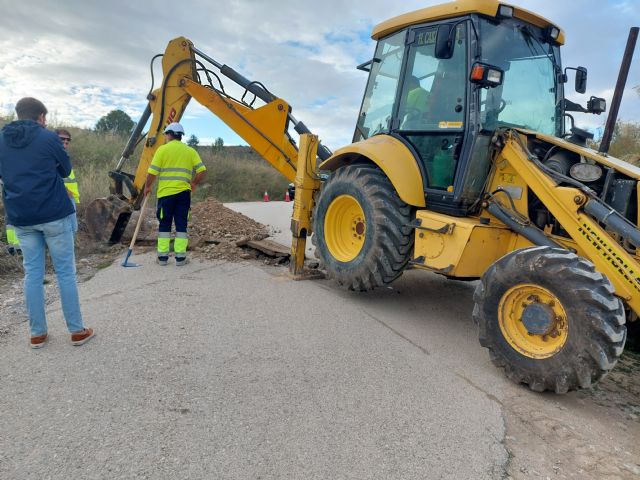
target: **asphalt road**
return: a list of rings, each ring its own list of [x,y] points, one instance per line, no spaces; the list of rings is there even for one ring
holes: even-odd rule
[[[449,281],[439,276],[409,271],[391,287],[364,294],[342,291],[328,281],[291,281],[285,269],[252,263],[192,262],[184,267],[155,265],[152,254],[133,256],[143,267],[124,269],[116,263],[79,287],[86,324],[96,328],[97,337],[83,347],[71,347],[57,302],[48,309],[51,342],[39,352],[28,349],[26,324],[0,337],[0,479],[102,479],[119,478],[190,479],[505,479],[510,455],[506,446],[504,399],[535,395],[507,381],[490,363],[486,352],[478,346],[476,328],[471,319],[473,284]],[[244,207],[286,211],[292,204],[255,205]]]
[[[225,206],[256,220],[268,226],[270,231],[271,237],[276,241],[287,246],[291,246],[291,237],[290,222],[293,209],[293,202],[274,201],[268,202],[248,202],[226,203]],[[313,258],[314,248],[309,240],[306,246],[306,257]]]

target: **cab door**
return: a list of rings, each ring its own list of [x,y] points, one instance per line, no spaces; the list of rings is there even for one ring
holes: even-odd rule
[[[412,146],[424,168],[427,177],[425,182],[428,198],[430,190],[438,201],[446,203],[448,198],[453,196],[454,186],[462,150],[465,130],[467,86],[468,82],[467,61],[466,22],[461,22],[455,28],[454,39],[455,47],[451,58],[439,59],[435,56],[437,25],[411,29],[408,34],[405,70],[397,102],[397,107],[392,130]]]

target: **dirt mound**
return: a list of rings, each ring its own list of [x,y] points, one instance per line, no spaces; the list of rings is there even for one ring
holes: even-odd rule
[[[210,259],[218,259],[235,260],[247,258],[246,253],[236,244],[244,243],[248,240],[260,240],[269,236],[267,227],[243,215],[228,208],[210,196],[208,200],[192,205],[189,234],[190,238],[190,248],[204,257]]]
[[[227,208],[213,197],[209,197],[204,201],[192,204],[189,226],[189,251],[198,256],[208,259],[223,259],[233,261],[249,258],[244,250],[236,245],[245,243],[250,240],[260,240],[269,236],[267,227],[239,213]],[[137,238],[136,244],[139,248],[144,245],[155,246],[158,232],[158,222],[154,208],[147,208]],[[132,214],[121,240],[123,244],[129,244],[139,216],[139,210]]]
[[[263,239],[267,234],[267,228],[263,225],[240,213],[234,211],[226,207],[221,203],[210,196],[207,200],[193,205],[191,211],[191,220],[190,233],[194,236],[210,239],[232,238],[237,240],[250,237],[254,240],[261,235]]]

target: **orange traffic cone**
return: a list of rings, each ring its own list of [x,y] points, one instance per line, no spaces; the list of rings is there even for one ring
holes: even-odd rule
[[[290,200],[291,202],[290,197],[288,189],[285,194],[285,198],[284,201],[286,202],[290,202]]]
[[[263,196],[263,201],[265,202],[269,202],[269,197],[267,192],[266,190]]]

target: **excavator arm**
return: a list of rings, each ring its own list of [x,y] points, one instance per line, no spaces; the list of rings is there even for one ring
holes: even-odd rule
[[[546,235],[531,225],[523,228],[509,211],[490,199],[486,204],[487,211],[535,244],[569,249],[590,260],[599,272],[605,275],[613,285],[617,296],[623,299],[636,314],[640,314],[640,266],[636,257],[627,251],[616,239],[623,239],[635,247],[640,247],[640,231],[617,212],[605,204],[588,188],[581,184],[559,186],[558,173],[541,164],[535,155],[528,150],[524,135],[514,130],[508,130],[502,137],[502,147],[496,159],[497,170],[496,181],[504,185],[508,185],[508,178],[522,178],[562,226],[569,238]],[[519,206],[521,215],[527,210],[523,205],[517,205],[521,200],[513,199],[514,206]],[[498,190],[509,192],[509,186],[500,186]]]
[[[271,93],[261,83],[248,80],[230,67],[223,65],[196,49],[188,39],[180,37],[170,41],[162,58],[163,79],[160,87],[151,91],[148,96],[149,103],[131,136],[115,169],[110,174],[110,197],[96,200],[89,205],[87,217],[89,228],[97,240],[114,243],[119,241],[133,210],[140,207],[148,168],[155,152],[164,142],[163,130],[166,125],[180,121],[189,102],[193,99],[213,113],[242,138],[280,173],[301,190],[293,210],[299,215],[292,223],[294,238],[305,238],[310,231],[310,220],[303,215],[311,216],[313,193],[320,186],[315,171],[316,153],[323,161],[331,156],[331,152],[319,143],[304,124],[294,118],[289,104]],[[136,147],[144,139],[144,146],[134,175],[123,170]],[[239,100],[226,92],[221,77],[232,81],[245,91]],[[300,151],[289,133],[290,125],[300,135],[313,137],[304,141],[305,148]],[[150,127],[146,135],[142,131],[148,122]],[[258,99],[262,105],[253,107]],[[300,163],[303,171],[298,173]]]

